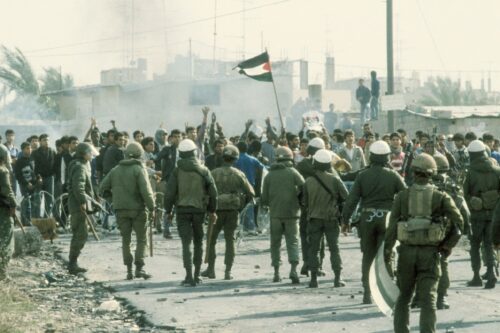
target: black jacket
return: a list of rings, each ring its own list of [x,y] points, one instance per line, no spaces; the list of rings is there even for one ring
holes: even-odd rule
[[[158,156],[158,161],[160,161],[161,165],[162,176],[162,180],[168,181],[172,173],[176,166],[177,158],[177,147],[173,146],[165,146],[160,152]]]
[[[50,148],[45,149],[40,147],[32,153],[31,157],[34,163],[34,171],[36,175],[39,175],[45,178],[53,176],[55,173],[55,166],[56,154],[54,150]]]
[[[104,175],[108,174],[115,166],[117,166],[120,161],[124,159],[124,151],[116,145],[111,145],[106,151],[103,157],[103,168],[102,170]]]
[[[14,166],[14,171],[15,177],[20,185],[22,190],[26,189],[30,182],[33,186],[35,182],[34,164],[31,158],[28,158],[23,156],[19,158]]]

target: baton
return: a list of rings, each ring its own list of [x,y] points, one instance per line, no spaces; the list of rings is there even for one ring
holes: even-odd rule
[[[14,219],[15,223],[19,226],[23,233],[24,234],[26,234],[23,224],[22,224],[16,214],[14,214]]]
[[[101,241],[100,240],[96,231],[93,224],[88,215],[84,210],[83,213],[85,217],[87,223],[90,228],[92,233],[94,237],[97,241]]]

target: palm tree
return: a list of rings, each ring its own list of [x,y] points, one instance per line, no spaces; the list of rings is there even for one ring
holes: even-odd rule
[[[0,46],[0,50],[5,62],[0,67],[0,79],[7,88],[8,92],[14,92],[20,95],[38,95],[40,91],[40,88],[34,72],[29,62],[21,51],[17,48],[10,50],[4,46]]]
[[[40,80],[42,84],[41,89],[42,93],[53,91],[61,90],[74,87],[74,81],[72,76],[67,74],[63,76],[60,71],[53,67],[44,68],[44,76],[40,77]]]
[[[430,91],[431,95],[424,96],[420,101],[423,105],[430,106],[443,106],[462,105],[462,94],[460,90],[460,85],[458,82],[454,82],[449,78],[436,77],[436,79],[432,78],[431,81],[426,83],[425,85]]]

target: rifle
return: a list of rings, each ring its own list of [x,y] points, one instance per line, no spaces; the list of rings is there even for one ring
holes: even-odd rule
[[[156,210],[153,210],[152,218],[150,219],[149,234],[150,252],[150,256],[153,257],[153,223],[155,223],[156,217]]]
[[[90,218],[86,212],[84,210],[83,213],[85,217],[87,224],[89,227],[94,237],[97,241],[101,241],[100,240],[92,222],[90,219]]]
[[[23,234],[26,234],[23,224],[22,224],[16,214],[14,214],[14,218],[13,216],[15,222],[20,228],[22,230]]]
[[[209,218],[209,222],[207,230],[207,238],[205,255],[204,259],[204,263],[208,263],[209,259],[209,252],[211,240],[213,236],[213,232],[217,219],[217,217],[213,218],[212,216],[214,215],[210,215]]]

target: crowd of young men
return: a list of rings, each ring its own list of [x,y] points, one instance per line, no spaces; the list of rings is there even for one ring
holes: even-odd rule
[[[235,251],[234,236],[241,210],[248,209],[250,218],[246,223],[248,229],[258,228],[258,210],[270,210],[271,263],[274,268],[273,282],[280,282],[281,242],[284,234],[290,269],[289,277],[294,284],[300,283],[300,275],[310,275],[309,287],[318,288],[318,277],[323,275],[322,263],[325,255],[325,238],[328,246],[335,287],[345,286],[341,278],[342,262],[338,244],[340,233],[357,226],[363,257],[361,266],[365,305],[372,303],[368,274],[376,254],[385,239],[384,255],[389,267],[392,263],[394,242],[399,239],[399,257],[396,272],[401,293],[397,303],[394,322],[396,332],[408,332],[408,313],[411,301],[422,308],[421,325],[422,332],[435,332],[435,310],[449,308],[446,297],[449,280],[446,259],[462,234],[470,238],[473,278],[468,285],[494,288],[496,283],[494,246],[499,247],[498,214],[495,213],[500,196],[499,142],[490,134],[484,134],[480,141],[473,132],[449,137],[418,132],[412,141],[403,129],[381,136],[373,132],[369,123],[363,124],[363,136],[357,141],[353,130],[308,130],[306,126],[297,134],[276,130],[266,118],[265,135],[260,136],[251,130],[252,121],[247,121],[242,136],[226,137],[215,117],[208,123],[209,108],[204,107],[201,126],[168,131],[161,126],[151,138],[138,129],[131,136],[115,127],[102,134],[94,119],[82,143],[75,137],[63,137],[55,141],[56,150],[51,149],[49,135],[31,136],[16,149],[13,130],[7,130],[5,143],[0,150],[0,186],[2,198],[0,212],[0,278],[5,278],[9,255],[7,245],[12,237],[11,217],[15,214],[17,183],[22,194],[21,217],[23,224],[30,225],[30,219],[52,214],[54,199],[67,192],[67,199],[61,207],[71,216],[70,224],[73,234],[69,258],[69,271],[74,274],[86,271],[76,263],[88,236],[87,226],[98,203],[105,199],[108,210],[113,210],[123,241],[123,259],[127,269],[127,279],[152,277],[143,269],[147,242],[146,231],[149,219],[161,221],[155,225],[167,240],[172,238],[170,227],[175,219],[182,244],[185,273],[184,285],[195,286],[202,281],[201,277],[215,278],[215,248],[218,235],[224,230],[226,247],[224,279],[231,280]],[[204,226],[207,215],[208,269],[202,273]],[[137,235],[135,259],[130,250],[132,230]],[[59,212],[57,217],[61,225],[67,225],[66,215]],[[480,276],[481,256],[487,269],[484,275]],[[102,221],[103,228],[112,228],[106,215]],[[303,265],[298,272],[301,250]],[[390,211],[391,215],[388,227],[385,220]]]

